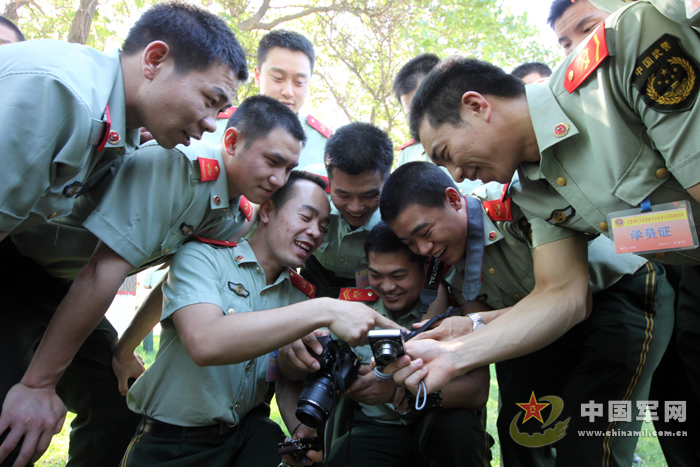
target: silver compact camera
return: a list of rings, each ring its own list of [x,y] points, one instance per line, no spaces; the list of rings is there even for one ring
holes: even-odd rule
[[[383,367],[392,363],[397,359],[405,354],[405,342],[403,333],[399,330],[373,330],[368,333],[369,342],[376,362],[378,366]]]

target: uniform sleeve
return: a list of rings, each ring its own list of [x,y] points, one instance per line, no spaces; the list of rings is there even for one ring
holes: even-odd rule
[[[544,244],[557,241],[580,234],[579,232],[562,227],[549,224],[546,220],[541,218],[524,210],[523,211],[530,223],[532,234],[532,249]]]
[[[667,168],[685,189],[700,182],[700,146],[697,139],[700,134],[700,106],[697,101],[698,89],[700,85],[700,69],[697,64],[700,57],[700,35],[690,27],[680,25],[668,19],[649,4],[640,2],[627,10],[618,18],[616,45],[616,71],[627,96],[629,104],[641,118],[653,145],[665,159]],[[673,42],[677,39],[680,48],[674,46]],[[661,83],[662,72],[665,84]]]
[[[138,150],[126,159],[96,208],[84,223],[85,227],[133,266],[138,267],[145,263],[160,247],[167,237],[173,225],[189,204],[194,196],[186,157],[178,149],[166,150],[156,145],[150,145]]]
[[[89,140],[92,123],[92,117],[85,103],[68,87],[51,75],[30,73],[9,73],[0,77],[0,167],[0,231],[11,231],[33,212],[40,214],[46,218],[54,212],[59,217],[70,214],[73,198],[63,195],[63,186],[78,177],[89,165]]]
[[[162,319],[166,319],[179,309],[189,305],[201,303],[209,303],[215,305],[224,310],[225,306],[224,299],[221,295],[220,290],[219,277],[220,273],[216,260],[215,249],[207,245],[193,242],[187,244],[175,254],[169,271],[168,278],[163,288],[163,308]]]

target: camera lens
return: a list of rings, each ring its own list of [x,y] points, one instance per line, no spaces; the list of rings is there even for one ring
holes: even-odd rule
[[[385,366],[392,363],[397,359],[398,353],[398,347],[396,343],[392,341],[379,341],[375,346],[377,351],[376,352],[375,357],[377,364],[381,366]]]
[[[328,374],[316,374],[303,390],[297,404],[296,416],[299,421],[312,428],[317,428],[323,425],[326,421],[334,405],[334,397],[333,380]]]

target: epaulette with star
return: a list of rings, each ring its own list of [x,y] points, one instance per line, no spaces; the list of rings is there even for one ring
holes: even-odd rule
[[[416,143],[415,139],[412,138],[405,143],[396,149],[399,151],[401,151],[406,148],[411,146]]]
[[[601,24],[585,46],[567,68],[564,80],[564,87],[570,94],[576,90],[591,74],[609,54],[606,41],[605,30],[605,25]]]
[[[323,124],[317,119],[311,115],[307,115],[307,122],[311,127],[315,129],[325,137],[330,138],[333,132],[328,127]]]
[[[246,197],[241,195],[239,205],[240,210],[242,211],[247,221],[250,222],[252,217],[253,212],[253,208],[250,202],[245,198]]]
[[[219,176],[220,172],[219,162],[215,159],[211,159],[200,157],[199,156],[198,160],[200,171],[201,178],[199,179],[203,182],[217,180]]]
[[[290,268],[289,271],[289,276],[292,284],[304,293],[311,299],[315,298],[315,286],[306,280],[302,277],[295,271]]]
[[[378,298],[377,294],[370,289],[350,288],[341,288],[340,297],[338,299],[348,301],[359,301],[363,302],[368,301],[376,301]]]
[[[234,242],[229,241],[225,240],[220,240],[210,239],[202,237],[196,236],[191,236],[191,238],[193,238],[203,243],[212,245],[225,247],[229,247],[229,248],[237,246],[238,245]]]
[[[237,108],[236,106],[233,106],[223,112],[221,112],[217,115],[217,119],[227,119],[231,117],[235,112]]]
[[[483,201],[482,204],[487,214],[492,221],[512,221],[513,217],[511,207],[512,198],[508,196],[508,189],[510,184],[505,184],[502,190],[500,199],[488,201]]]

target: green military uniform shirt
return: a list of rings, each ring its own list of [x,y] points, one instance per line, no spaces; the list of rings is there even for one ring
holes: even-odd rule
[[[481,292],[477,299],[496,309],[511,307],[532,291],[535,285],[534,266],[529,238],[530,227],[525,215],[511,202],[512,220],[500,220],[493,223],[484,210],[484,236],[485,246],[481,280]],[[589,243],[589,283],[593,294],[613,285],[625,275],[634,273],[646,263],[645,259],[632,255],[619,258],[614,256],[609,239],[602,237]],[[461,292],[464,279],[465,259],[451,267],[444,279],[450,286],[453,296],[463,305],[467,303]],[[502,185],[490,183],[474,189],[473,194],[483,202],[501,198]]]
[[[432,163],[433,162],[427,154],[421,143],[409,140],[401,149],[397,164],[397,167],[409,162],[415,162],[415,161]],[[467,194],[477,187],[483,184],[480,180],[473,181],[466,179],[461,182],[455,182],[461,194]],[[447,174],[451,176],[446,168],[441,167]]]
[[[124,154],[132,151],[138,143],[139,130],[126,130],[126,107],[122,73],[118,54],[107,55],[89,47],[52,40],[35,40],[0,47],[0,163],[0,231],[17,232],[52,219],[67,216],[71,211],[77,194],[101,177],[106,166]],[[105,125],[108,119],[112,122],[108,132]]]
[[[263,355],[245,363],[203,367],[197,365],[184,347],[172,320],[173,313],[186,306],[205,302],[219,307],[223,315],[273,309],[302,301],[308,298],[303,292],[293,285],[290,279],[291,270],[285,269],[272,285],[266,285],[265,272],[259,264],[249,244],[245,241],[234,248],[219,247],[192,241],[184,246],[173,259],[168,280],[164,287],[161,344],[156,360],[131,388],[127,397],[128,406],[134,411],[163,422],[184,426],[204,426],[222,421],[234,425],[238,424],[249,411],[264,401],[268,388],[266,377],[269,355]]]
[[[149,266],[164,256],[174,254],[193,235],[222,240],[227,240],[240,229],[245,219],[239,207],[239,199],[228,200],[228,185],[220,150],[205,143],[194,142],[188,147],[180,145],[168,151],[151,142],[143,146],[132,155],[124,159],[123,164],[85,195],[77,198],[73,214],[59,222],[46,223],[11,237],[20,253],[31,258],[54,276],[72,280],[89,260],[99,239],[138,269]],[[201,181],[200,159],[209,160],[207,167],[212,168],[218,164],[220,172],[215,180]]]
[[[364,252],[364,245],[369,232],[382,220],[378,208],[364,225],[353,231],[335,206],[331,203],[331,208],[330,222],[322,243],[313,254],[323,267],[333,272],[337,277],[350,278],[355,278],[355,272],[359,269],[366,268],[368,263]]]
[[[700,4],[695,0],[651,0],[651,3],[663,14],[674,21],[678,22],[685,25],[700,29]],[[610,14],[623,7],[629,5],[630,2],[636,0],[591,0],[591,3],[599,9]]]
[[[684,190],[700,183],[700,158],[697,153],[700,130],[700,107],[696,103],[700,74],[696,58],[700,56],[700,37],[696,31],[669,20],[647,2],[638,1],[616,12],[605,21],[604,30],[579,46],[546,83],[526,86],[526,95],[541,157],[538,163],[522,163],[519,168],[521,188],[513,190],[513,198],[532,220],[534,247],[571,235],[568,229],[609,236],[608,213],[636,208],[648,196],[652,205],[684,200],[690,201],[696,225],[700,222],[700,205]],[[700,264],[700,249],[654,254],[656,261],[683,265]],[[604,40],[610,53],[572,93],[564,87],[579,76],[580,68],[595,65],[596,42],[601,48]],[[581,53],[582,59],[569,68]],[[550,229],[553,224],[567,229]]]
[[[395,425],[403,425],[411,423],[422,416],[421,412],[412,411],[405,415],[400,415],[395,409],[392,403],[387,403],[379,405],[370,405],[359,403],[360,407],[365,415],[379,422]],[[410,311],[396,321],[392,312],[386,308],[382,300],[379,299],[373,302],[364,302],[364,304],[372,308],[383,316],[395,321],[400,325],[407,329],[411,329],[413,324],[420,316],[419,312],[421,305],[419,300]],[[373,355],[370,345],[354,347],[353,350],[361,362],[370,362]]]
[[[314,117],[310,115],[303,117],[298,114],[307,140],[300,154],[298,168],[303,168],[312,164],[324,164],[325,146],[327,140],[330,135],[330,130],[322,124]],[[221,144],[228,120],[229,116],[224,116],[224,113],[220,113],[217,119],[217,130],[213,133],[204,133],[201,139],[213,145],[217,145]],[[312,122],[318,129],[311,125]]]

